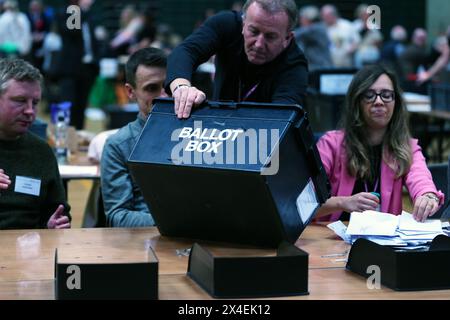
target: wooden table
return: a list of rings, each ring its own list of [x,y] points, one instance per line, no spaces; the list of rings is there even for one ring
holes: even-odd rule
[[[160,236],[156,228],[128,229],[122,228],[112,229],[33,230],[0,231],[0,299],[54,299],[54,253],[56,248],[70,250],[74,253],[96,249],[111,256],[116,255],[119,262],[145,253],[144,248],[149,245],[154,249],[159,261],[159,299],[211,299],[211,297],[186,275],[188,260],[187,256],[177,254],[177,250],[189,249],[193,242],[189,240],[180,240]],[[450,299],[450,290],[410,292],[396,292],[385,287],[371,290],[367,288],[365,279],[345,270],[345,258],[350,246],[338,239],[326,226],[310,225],[295,244],[309,253],[309,287],[310,295],[304,296],[290,297],[286,299]],[[225,255],[230,254],[234,255],[245,254],[272,255],[276,251],[260,249],[202,243],[210,250]]]

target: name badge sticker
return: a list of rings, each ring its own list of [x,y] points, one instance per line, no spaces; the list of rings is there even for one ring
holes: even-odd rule
[[[18,193],[21,193],[35,196],[39,196],[40,194],[41,180],[27,177],[20,176],[16,176],[15,187],[14,191]]]

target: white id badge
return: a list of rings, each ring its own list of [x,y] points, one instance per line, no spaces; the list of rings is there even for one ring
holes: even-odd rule
[[[16,176],[15,187],[14,191],[18,193],[21,193],[35,196],[39,196],[40,194],[41,180],[27,177],[20,176]]]

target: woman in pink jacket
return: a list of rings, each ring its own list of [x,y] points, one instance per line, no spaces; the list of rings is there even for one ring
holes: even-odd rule
[[[319,208],[316,217],[333,221],[340,219],[345,220],[347,215],[353,211],[377,210],[398,215],[402,210],[402,186],[406,186],[414,203],[413,216],[418,221],[423,221],[436,212],[444,200],[444,195],[436,189],[417,140],[410,137],[407,121],[407,113],[396,77],[390,70],[378,65],[364,67],[355,75],[347,93],[343,129],[326,133],[317,144],[320,155],[331,184],[331,197]]]

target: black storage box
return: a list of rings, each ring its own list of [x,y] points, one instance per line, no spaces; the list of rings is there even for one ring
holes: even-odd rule
[[[196,243],[192,247],[189,258],[188,275],[213,297],[218,298],[241,298],[304,295],[308,294],[308,254],[290,243],[284,242],[278,248],[276,256],[238,257],[239,256],[218,257]]]
[[[369,266],[375,266],[379,267],[381,284],[398,291],[450,289],[450,238],[443,235],[438,235],[431,243],[429,250],[421,251],[396,250],[390,247],[379,245],[366,239],[357,239],[351,248],[346,268],[362,276],[367,277],[371,275],[367,270]]]
[[[99,252],[97,248],[90,249],[84,248],[73,253],[67,249],[58,251],[55,252],[55,298],[59,300],[116,299],[137,299],[141,300],[158,299],[158,259],[150,246],[145,252],[139,252],[135,258],[126,260],[122,258],[125,254],[121,254],[115,250],[110,254],[103,252]]]
[[[131,172],[139,186],[162,235],[176,237],[247,244],[275,248],[284,240],[294,243],[312,218],[319,204],[324,202],[329,196],[329,186],[327,177],[322,165],[307,118],[302,109],[296,105],[284,105],[245,103],[238,104],[210,102],[193,111],[189,119],[179,120],[173,112],[173,99],[156,99],[152,112],[128,160]]]

